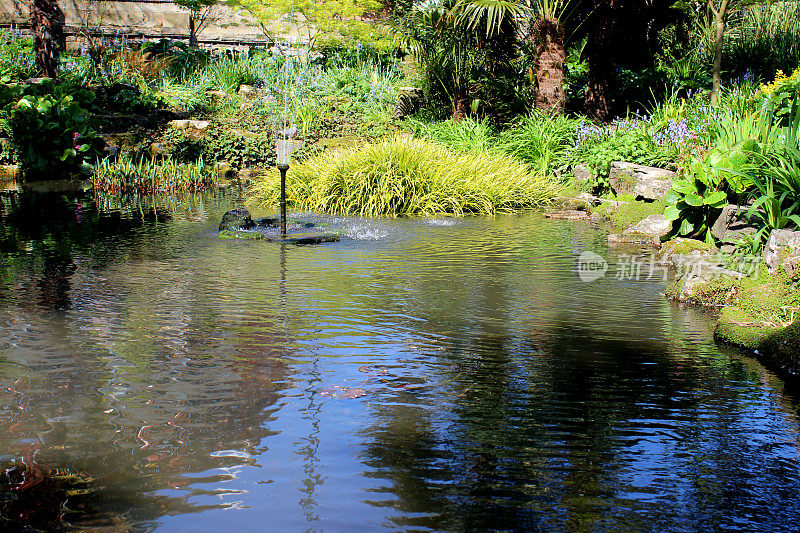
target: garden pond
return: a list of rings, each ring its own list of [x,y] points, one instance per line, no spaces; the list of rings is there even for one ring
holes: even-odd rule
[[[605,231],[589,223],[546,220],[537,213],[491,217],[372,219],[312,216],[344,232],[340,242],[305,247],[216,237],[222,213],[243,204],[240,193],[215,193],[170,200],[83,196],[20,196],[0,198],[0,521],[3,530],[204,531],[540,531],[793,531],[800,518],[800,395],[748,355],[714,345],[712,315],[666,301],[664,276],[644,270],[636,277],[624,268],[631,256],[607,248]],[[609,261],[606,274],[590,282],[579,277],[579,257],[589,250]]]

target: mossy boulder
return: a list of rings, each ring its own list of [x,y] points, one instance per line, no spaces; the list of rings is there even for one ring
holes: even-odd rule
[[[677,278],[667,287],[665,294],[668,298],[688,303],[713,307],[720,307],[732,304],[735,300],[738,289],[737,278],[723,274],[710,268],[704,272],[701,268],[697,273],[687,271]]]
[[[747,312],[737,307],[730,307],[722,310],[714,332],[715,339],[721,342],[738,346],[753,350],[758,350],[764,342],[783,328],[754,317]]]
[[[790,325],[771,334],[762,342],[759,351],[769,358],[787,375],[796,376],[800,375],[800,321],[795,321]]]
[[[724,308],[715,329],[714,336],[717,341],[737,346],[754,351],[762,362],[779,373],[785,378],[797,378],[800,374],[800,321],[796,321],[787,326],[779,325],[759,320],[740,308]]]
[[[230,231],[245,230],[255,227],[255,224],[249,211],[245,209],[235,209],[225,213],[219,226],[219,231],[221,232],[226,230]]]
[[[718,251],[715,245],[694,239],[690,239],[681,237],[677,237],[663,244],[659,254],[664,260],[668,259],[672,256],[678,255],[685,256],[708,256],[716,254]]]
[[[661,239],[668,234],[671,229],[671,222],[665,219],[664,214],[654,214],[650,215],[633,226],[626,229],[620,234],[612,234],[608,236],[608,240],[609,244],[636,244],[649,245],[658,248],[661,244]]]
[[[626,229],[634,226],[651,215],[660,215],[664,213],[666,205],[663,201],[646,202],[642,201],[634,201],[633,197],[624,195],[607,199],[598,199],[599,201],[591,207],[591,211],[606,220],[617,229]]]
[[[662,199],[672,186],[672,181],[676,174],[672,171],[664,169],[639,165],[632,163],[615,161],[611,163],[609,174],[609,183],[612,189],[618,194],[630,194],[637,198],[643,198],[653,200]]]
[[[800,293],[787,275],[768,276],[763,273],[757,278],[744,278],[741,283],[736,305],[757,319],[778,323],[791,321],[794,313],[800,314]]]

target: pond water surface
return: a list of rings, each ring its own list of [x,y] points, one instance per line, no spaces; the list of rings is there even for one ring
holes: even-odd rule
[[[712,316],[665,301],[663,278],[615,276],[626,257],[605,247],[606,233],[586,222],[547,221],[535,214],[491,218],[370,220],[318,216],[346,233],[340,243],[302,247],[217,239],[214,230],[225,210],[242,205],[236,195],[208,195],[176,201],[30,197],[3,198],[0,219],[0,521],[3,530],[206,531],[735,531],[795,531],[800,518],[800,414],[796,394],[751,358],[714,346]],[[612,263],[605,277],[586,283],[576,274],[578,256],[587,249],[599,253]]]

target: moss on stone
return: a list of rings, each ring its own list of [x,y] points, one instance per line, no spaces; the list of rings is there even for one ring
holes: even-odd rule
[[[716,275],[707,279],[691,278],[684,276],[679,277],[669,284],[665,292],[667,298],[704,306],[719,307],[730,305],[735,299],[738,288],[737,279],[729,276]]]
[[[695,303],[701,303],[705,305],[721,307],[731,303],[737,292],[737,280],[728,276],[717,276],[712,279],[695,284],[689,292],[688,298]]]
[[[591,213],[596,213],[615,227],[619,229],[625,229],[633,226],[650,215],[659,214],[663,214],[667,204],[660,200],[652,202],[634,201],[631,195],[622,195],[611,200],[622,203],[605,202],[598,206],[591,209]]]
[[[677,237],[663,244],[660,253],[664,258],[672,255],[705,255],[715,253],[718,249],[713,245],[700,240]]]
[[[219,233],[219,238],[234,239],[245,239],[249,240],[262,239],[268,238],[263,234],[258,232],[252,231],[224,230]]]
[[[740,281],[739,295],[736,305],[757,319],[775,323],[784,323],[790,321],[792,317],[792,310],[800,316],[800,293],[795,286],[791,278],[785,272],[770,276],[763,269],[757,278],[745,278]]]
[[[786,373],[795,376],[800,375],[800,321],[796,321],[787,327],[779,330],[768,336],[761,344],[759,351],[768,357]]]
[[[757,319],[738,307],[731,307],[723,309],[716,326],[714,334],[716,340],[729,344],[735,345],[754,350],[758,350],[767,339],[783,328]]]

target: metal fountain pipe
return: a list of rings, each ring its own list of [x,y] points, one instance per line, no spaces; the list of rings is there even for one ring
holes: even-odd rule
[[[276,162],[281,175],[281,196],[280,201],[281,235],[284,239],[287,235],[286,196],[286,176],[289,166],[289,159],[294,146],[293,145],[292,137],[297,133],[297,126],[293,123],[291,127],[276,131]]]

